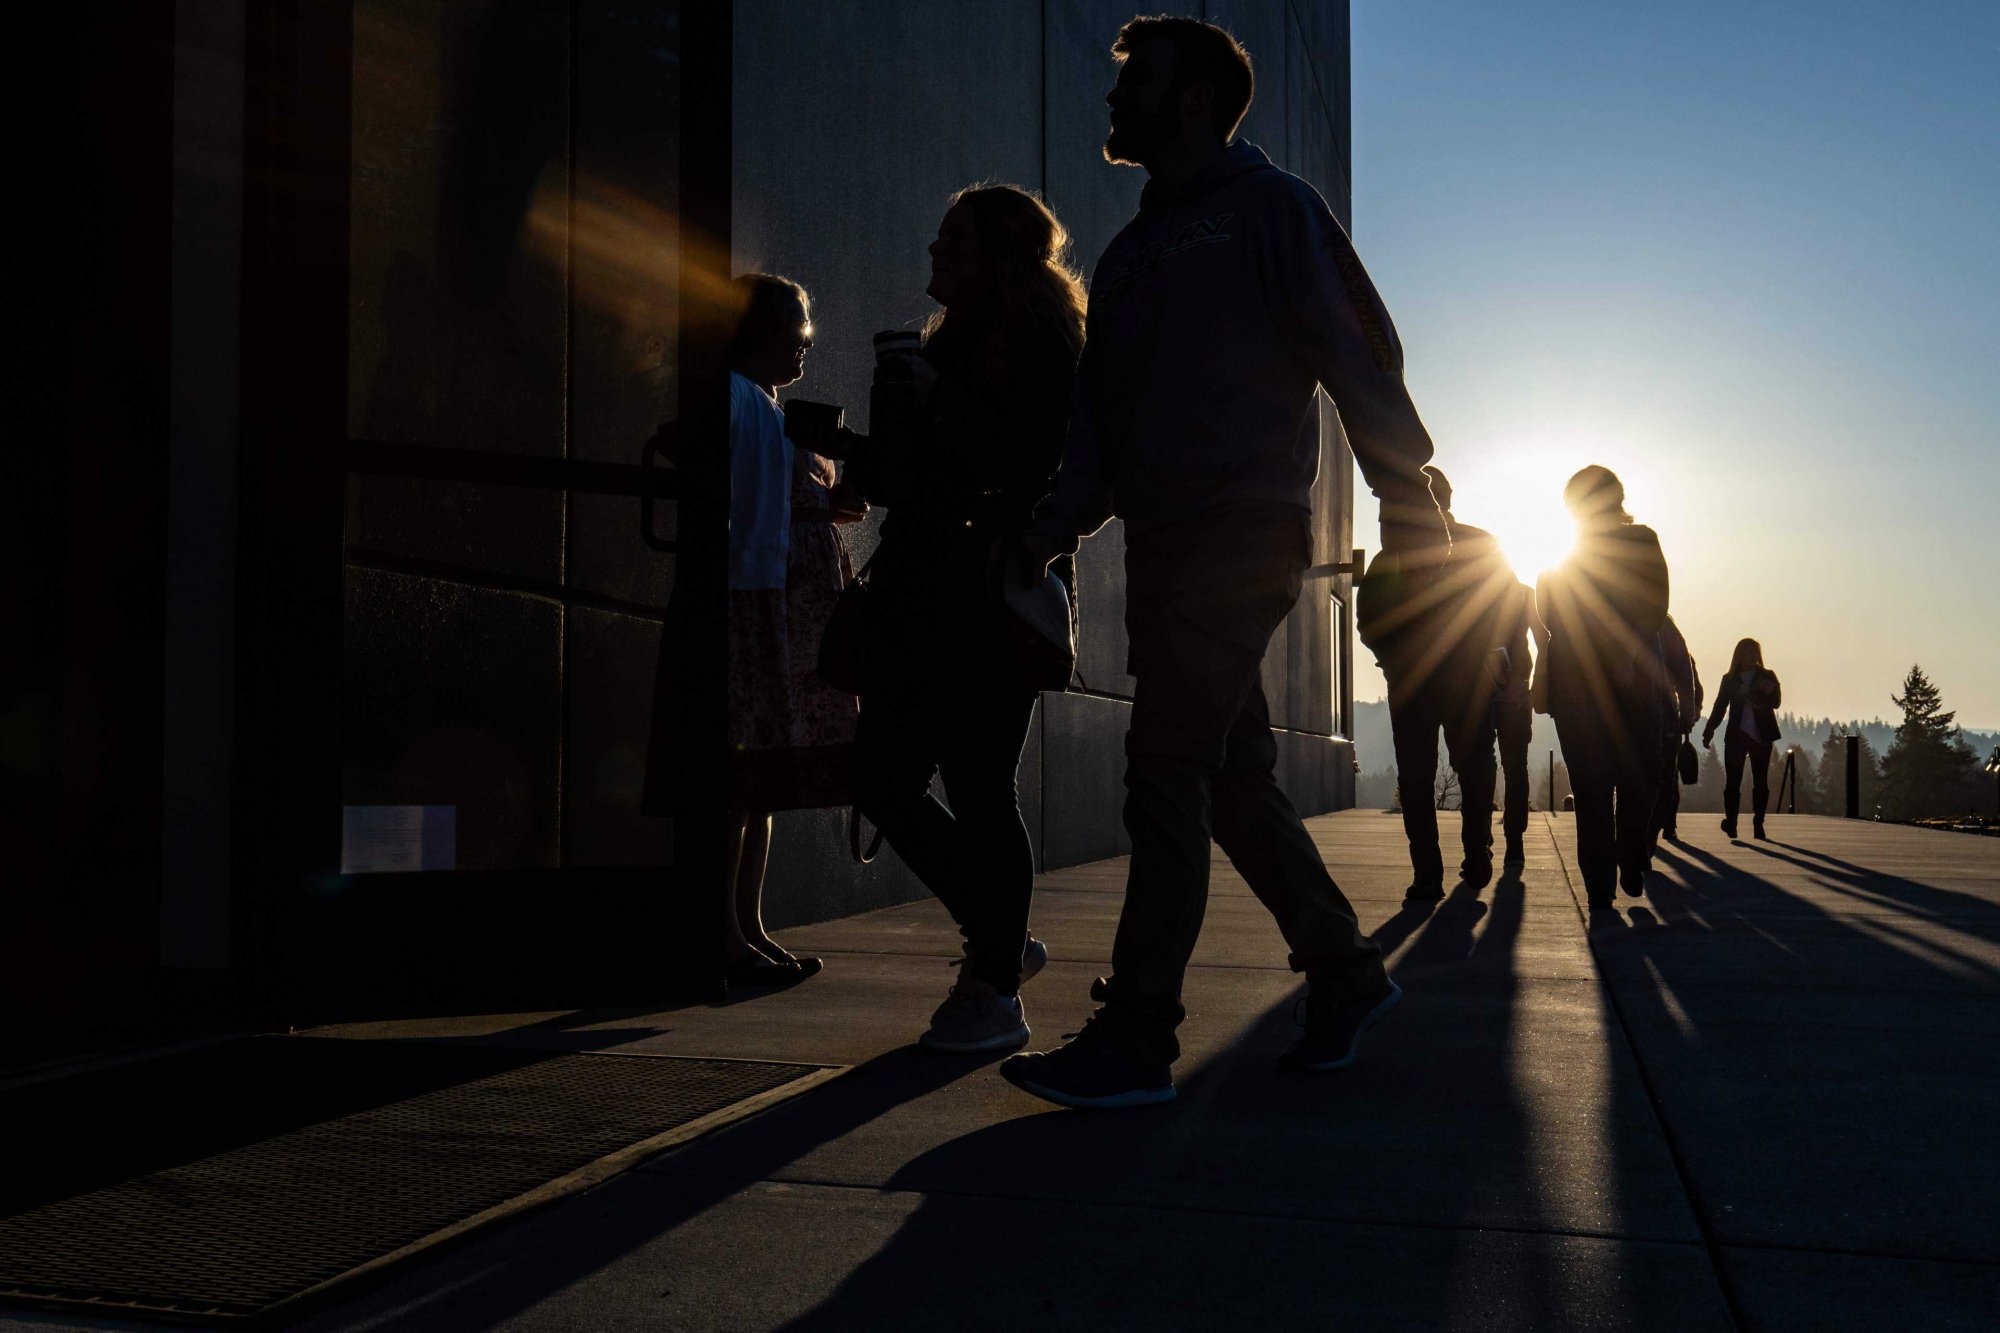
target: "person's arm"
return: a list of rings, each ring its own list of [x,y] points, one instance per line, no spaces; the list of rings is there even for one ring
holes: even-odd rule
[[[1733,677],[1725,676],[1718,689],[1714,705],[1704,731],[1704,746],[1711,744],[1713,735],[1725,716],[1733,687]]]
[[[773,447],[771,434],[759,429],[757,414],[772,411],[756,388],[732,378],[730,416],[729,578],[732,588],[770,588],[783,586],[783,567],[790,540],[790,452],[780,431]]]
[[[1384,548],[1440,545],[1448,540],[1445,524],[1421,470],[1436,451],[1405,386],[1403,351],[1390,316],[1342,227],[1317,195],[1305,187],[1308,198],[1292,190],[1279,197],[1282,209],[1265,280],[1295,348],[1332,399],[1365,481],[1381,502]]]
[[[1051,492],[1035,507],[1034,520],[1023,540],[1031,567],[1045,567],[1054,556],[1076,552],[1081,539],[1097,532],[1114,515],[1106,451],[1097,423],[1095,386],[1101,371],[1091,345],[1087,340],[1075,373],[1069,404],[1068,429]]]

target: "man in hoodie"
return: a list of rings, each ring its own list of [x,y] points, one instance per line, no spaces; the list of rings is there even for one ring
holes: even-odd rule
[[[1009,1059],[1001,1072],[1018,1087],[1061,1105],[1111,1107],[1171,1101],[1183,978],[1205,911],[1211,834],[1275,917],[1310,988],[1305,1033],[1280,1060],[1288,1069],[1329,1070],[1353,1063],[1361,1037],[1401,996],[1273,775],[1276,752],[1258,669],[1272,633],[1297,600],[1311,556],[1310,505],[1319,452],[1315,387],[1326,386],[1365,477],[1383,505],[1385,547],[1432,550],[1449,538],[1421,471],[1433,448],[1403,385],[1401,349],[1390,320],[1341,228],[1311,185],[1273,166],[1254,145],[1230,142],[1254,92],[1249,56],[1225,30],[1189,18],[1135,18],[1118,33],[1107,159],[1145,167],[1150,177],[1138,212],[1096,265],[1069,440],[1060,474],[1022,543],[1030,569],[1044,566],[1115,516],[1125,519],[1129,669],[1137,681],[1129,735],[1125,820],[1134,851],[1103,1007],[1067,1046]]]

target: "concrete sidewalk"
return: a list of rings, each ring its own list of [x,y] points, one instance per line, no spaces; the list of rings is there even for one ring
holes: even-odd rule
[[[1408,868],[1397,818],[1349,811],[1311,821],[1327,861],[1385,947],[1408,996],[1349,1072],[1310,1078],[1275,1071],[1301,988],[1270,918],[1219,858],[1206,930],[1191,973],[1177,1106],[1097,1115],[1049,1108],[1002,1083],[991,1059],[925,1057],[910,1045],[951,979],[957,934],[929,901],[785,933],[787,946],[827,957],[826,973],[792,992],[661,1013],[522,1015],[336,1030],[356,1036],[452,1037],[539,1047],[842,1062],[855,1068],[826,1086],[465,1245],[311,1320],[309,1329],[651,1329],[1343,1326],[1360,1329],[1990,1328],[2000,1316],[2000,1173],[1990,1141],[2000,1120],[2000,841],[1804,817],[1773,820],[1774,843],[1731,845],[1698,816],[1643,900],[1623,899],[1616,919],[1585,925],[1568,818],[1535,816],[1527,873],[1422,912],[1401,907]],[[1113,860],[1042,877],[1033,922],[1054,960],[1024,993],[1039,1048],[1081,1025],[1090,978],[1107,970],[1124,869]]]

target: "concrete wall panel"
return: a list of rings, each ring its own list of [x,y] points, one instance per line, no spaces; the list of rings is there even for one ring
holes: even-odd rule
[[[970,6],[852,0],[801,5],[780,0],[739,0],[735,7],[735,153],[733,262],[738,271],[762,269],[793,277],[812,293],[818,342],[796,394],[848,406],[850,424],[865,431],[873,332],[918,326],[935,307],[924,294],[929,272],[927,251],[952,192],[988,179],[1039,187],[1042,161],[1041,15],[1035,0],[1007,0]]]
[[[660,637],[658,621],[585,607],[572,607],[565,618],[567,637],[563,686],[568,695],[563,776],[564,866],[669,865],[673,859],[672,823],[638,813],[645,774],[655,659]]]
[[[1123,854],[1131,849],[1122,822],[1124,754],[1123,742],[1131,706],[1121,701],[1074,694],[1044,696],[1044,744],[1041,779],[1046,866],[1050,868]]]

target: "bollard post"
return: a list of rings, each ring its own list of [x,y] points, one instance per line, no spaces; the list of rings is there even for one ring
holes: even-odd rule
[[[1551,814],[1555,813],[1557,809],[1554,772],[1554,752],[1552,748],[1548,753],[1548,809]]]
[[[1846,738],[1846,761],[1845,814],[1847,818],[1856,819],[1860,818],[1860,796],[1859,789],[1860,767],[1860,736],[1850,734]]]

